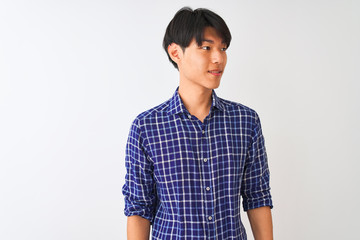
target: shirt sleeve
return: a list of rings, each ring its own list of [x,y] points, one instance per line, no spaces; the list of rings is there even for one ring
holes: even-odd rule
[[[156,195],[155,182],[153,176],[153,165],[147,155],[144,147],[144,143],[139,126],[136,120],[132,123],[126,147],[125,163],[127,172],[125,179],[125,183],[122,190],[125,200],[125,207],[124,212],[126,216],[137,215],[149,220],[152,224],[154,217],[157,199]]]
[[[262,133],[260,121],[258,116],[255,112],[255,122],[251,138],[252,140],[248,150],[248,154],[245,165],[243,181],[242,182],[242,189],[243,205],[244,211],[265,206],[270,206],[270,208],[273,208],[272,202],[272,198],[270,192],[270,186],[269,182],[270,178],[264,139]]]

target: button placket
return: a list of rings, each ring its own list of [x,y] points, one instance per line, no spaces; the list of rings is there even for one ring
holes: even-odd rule
[[[205,206],[205,214],[207,215],[203,216],[207,219],[208,225],[207,234],[208,232],[209,236],[213,235],[214,223],[215,225],[214,218],[214,202],[213,195],[211,192],[212,176],[210,160],[209,155],[210,157],[208,138],[207,134],[205,120],[204,123],[201,127],[201,128],[199,135],[200,139],[201,137],[202,152],[202,156],[203,162],[202,166],[203,172],[203,181]]]

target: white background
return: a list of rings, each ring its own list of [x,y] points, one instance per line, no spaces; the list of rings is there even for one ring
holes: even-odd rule
[[[204,1],[132,1],[98,0],[36,1],[1,0],[0,6],[0,239],[68,240],[77,239],[126,239],[126,218],[123,214],[124,203],[121,191],[125,176],[124,155],[126,141],[131,122],[137,114],[170,98],[178,83],[178,73],[169,62],[161,45],[165,28],[177,10],[184,6],[205,7],[215,11],[225,19],[233,35],[233,40],[228,51],[228,65],[217,94],[221,97],[242,103],[256,110],[261,118],[269,159],[274,206],[273,213],[275,239],[295,240],[314,239],[358,239],[360,183],[359,173],[360,71],[360,1],[335,0],[251,1]],[[245,214],[244,218],[250,240],[252,236]]]

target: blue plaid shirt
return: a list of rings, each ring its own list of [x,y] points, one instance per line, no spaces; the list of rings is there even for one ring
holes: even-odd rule
[[[267,206],[272,207],[269,183],[269,173],[264,141],[258,116],[254,110],[239,104],[219,98],[213,90],[212,97],[212,105],[209,115],[202,122],[188,112],[176,90],[172,98],[162,104],[139,115],[132,124],[126,148],[126,164],[127,172],[123,192],[125,199],[125,216],[137,215],[150,220],[152,227],[152,239],[161,240],[189,239],[193,240],[202,239],[226,240],[231,239],[246,239],[246,233],[240,217],[240,199],[242,195],[244,210]]]

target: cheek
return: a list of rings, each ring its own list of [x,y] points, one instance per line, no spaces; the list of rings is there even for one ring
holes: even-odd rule
[[[203,57],[199,57],[197,63],[197,64],[199,67],[200,68],[204,70],[208,70],[208,68],[211,63],[211,62],[208,57],[201,56]]]
[[[200,56],[195,57],[197,58],[192,58],[192,59],[189,63],[190,68],[199,70],[199,72],[205,70],[203,69],[207,69],[208,65],[208,62],[204,57]]]

